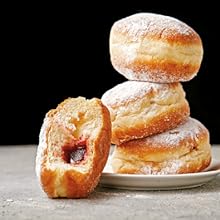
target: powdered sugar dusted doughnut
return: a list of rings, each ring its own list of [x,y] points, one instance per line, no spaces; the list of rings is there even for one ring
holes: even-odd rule
[[[95,98],[89,100],[82,97],[78,97],[76,98],[69,98],[60,103],[57,108],[49,111],[46,115],[40,132],[39,143],[36,158],[36,173],[40,184],[45,193],[51,198],[65,197],[70,198],[83,198],[88,196],[94,189],[98,183],[109,154],[111,135],[111,124],[109,110],[103,105],[99,99]]]
[[[188,103],[185,98],[185,93],[180,83],[164,84],[134,81],[126,81],[126,82],[119,84],[105,93],[102,97],[102,101],[108,108],[110,112],[112,124],[112,143],[119,144],[131,140],[145,137],[162,132],[175,127],[186,120],[190,112]]]
[[[211,147],[209,141],[209,132],[200,122],[195,119],[189,118],[187,122],[172,130],[156,135],[147,138],[135,140],[116,146],[112,160],[112,165],[114,172],[118,173],[143,174],[165,174],[188,173],[198,172],[206,168],[210,164],[211,158]]]
[[[190,27],[186,24],[172,17],[149,13],[138,13],[115,22],[112,27],[110,35],[110,52],[112,64],[116,70],[130,80],[135,80],[156,82],[165,83],[184,81],[187,81],[193,78],[197,73],[200,67],[203,55],[203,51],[202,42],[198,34]]]

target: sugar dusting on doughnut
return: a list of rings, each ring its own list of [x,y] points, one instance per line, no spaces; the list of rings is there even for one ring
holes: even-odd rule
[[[181,69],[178,73],[179,74],[172,74],[172,70],[169,74],[167,74],[167,70],[162,70],[162,68],[160,67],[152,69],[147,67],[146,65],[138,65],[135,69],[129,68],[124,68],[122,67],[118,69],[116,66],[117,71],[126,77],[127,79],[141,81],[153,82],[164,83],[171,83],[180,81],[180,77],[182,82],[188,81],[192,79],[197,75],[197,71],[195,71],[189,75],[185,72],[185,70],[182,71]],[[125,59],[127,59],[129,55],[127,54]]]
[[[180,85],[176,83],[170,84],[163,84],[146,82],[132,81],[126,81],[122,83],[117,85],[103,94],[102,99],[103,103],[107,105],[108,106],[119,105],[124,103],[128,103],[131,101],[142,98],[144,96],[151,93],[151,92],[155,92],[157,93],[159,91],[165,95],[168,90],[170,91],[171,88],[176,88]]]
[[[143,139],[142,140],[142,141],[150,144],[154,147],[158,148],[161,147],[166,148],[174,147],[178,147],[178,144],[182,141],[188,139],[190,145],[190,141],[194,140],[197,141],[198,135],[201,134],[202,131],[207,131],[207,130],[198,120],[191,118],[189,118],[186,123],[183,124],[173,129],[160,134],[156,135]]]
[[[130,38],[133,42],[138,41],[142,37],[146,37],[146,35],[157,38],[168,40],[178,39],[186,43],[192,43],[200,41],[200,37],[198,35],[193,29],[183,22],[175,18],[168,16],[161,15],[152,13],[138,13],[122,19],[116,22],[113,27],[115,26],[115,31],[118,31],[122,33],[126,33]],[[179,35],[181,38],[179,39]]]
[[[159,171],[156,167],[155,169],[152,165],[147,165],[142,167],[141,171],[143,174],[160,175],[174,174],[178,172],[178,171],[181,167],[183,164],[184,163],[180,160],[176,159],[177,160],[169,160],[164,167],[160,170]]]

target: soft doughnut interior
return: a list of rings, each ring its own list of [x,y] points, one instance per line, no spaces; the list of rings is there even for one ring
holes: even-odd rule
[[[67,100],[65,104],[64,102],[58,109],[50,111],[47,116],[53,118],[48,120],[47,126],[49,126],[47,136],[47,140],[49,144],[47,148],[48,157],[47,158],[48,166],[54,169],[54,168],[58,167],[60,171],[60,169],[71,169],[74,164],[74,169],[82,172],[86,172],[89,168],[92,161],[88,158],[82,163],[76,164],[78,163],[72,164],[68,162],[63,159],[63,155],[65,146],[71,146],[77,148],[77,142],[81,141],[85,141],[85,145],[86,151],[85,153],[87,157],[92,157],[93,155],[92,149],[93,141],[96,137],[100,129],[100,125],[102,124],[102,116],[98,115],[94,121],[94,117],[96,114],[96,108],[92,108],[88,111],[88,105],[85,101],[76,100],[73,107],[72,103]]]

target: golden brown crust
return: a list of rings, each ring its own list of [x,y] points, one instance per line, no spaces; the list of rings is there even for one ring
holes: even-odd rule
[[[180,83],[169,84],[160,84],[145,82],[127,81],[107,91],[102,97],[103,103],[109,108],[112,122],[112,143],[119,144],[134,139],[138,139],[162,132],[173,128],[182,123],[188,118],[190,111],[188,103],[185,98],[185,94]]]
[[[114,63],[114,68],[128,79],[131,80],[149,81],[152,82],[165,83],[169,83],[182,81],[182,82],[191,80],[196,74],[199,68],[200,68],[200,64],[194,64],[196,65],[188,64],[184,64],[169,60],[162,61],[158,59],[150,60],[151,61],[141,59],[137,59],[130,63],[125,62],[125,60],[117,57],[118,58],[113,57],[112,63]]]
[[[127,128],[119,127],[114,128],[112,136],[112,143],[117,144],[119,144],[125,142],[129,140],[141,138],[151,136],[151,135],[160,133],[170,129],[174,128],[185,121],[188,118],[190,110],[187,102],[186,102],[184,103],[183,103],[179,106],[171,107],[164,112],[160,114],[156,115],[153,118],[149,119],[143,119],[142,121],[137,119],[136,124],[132,127]]]
[[[141,174],[164,174],[187,173],[198,172],[206,168],[211,163],[211,147],[209,141],[209,135],[208,131],[201,123],[194,119],[189,118],[186,123],[174,129],[158,135],[156,135],[142,139],[134,140],[116,146],[112,160],[112,164],[114,172],[118,173]]]
[[[36,171],[40,181],[42,188],[50,198],[64,197],[71,198],[81,198],[86,197],[91,193],[98,183],[102,171],[106,163],[110,147],[111,129],[110,115],[108,109],[103,105],[99,99],[86,100],[81,97],[74,99],[68,99],[61,103],[55,110],[51,110],[47,115],[42,126],[36,160]],[[76,164],[70,164],[63,160],[62,155],[62,146],[71,141],[83,137],[87,137],[87,147],[86,158],[82,163]]]
[[[53,171],[49,170],[45,168],[44,169],[41,173],[41,182],[42,180],[41,185],[43,186],[43,190],[47,193],[48,197],[53,197],[52,195],[54,194],[54,190],[55,186],[54,185],[56,177],[56,173]],[[43,164],[42,167],[44,167]]]
[[[201,39],[197,33],[194,30],[184,23],[176,19],[170,17],[148,13],[138,13],[115,22],[111,29],[110,38],[110,52],[112,65],[117,71],[130,80],[137,80],[163,83],[167,83],[183,81],[187,81],[193,78],[197,73],[200,67],[203,55],[203,48]]]

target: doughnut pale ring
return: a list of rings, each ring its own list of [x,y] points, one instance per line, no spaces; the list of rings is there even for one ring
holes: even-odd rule
[[[189,115],[190,111],[188,103],[185,97],[185,93],[180,83],[164,84],[134,81],[126,81],[126,82],[119,84],[106,92],[102,97],[102,101],[108,108],[111,114],[112,126],[112,143],[119,144],[134,139],[142,138],[174,128],[185,121]]]
[[[138,13],[120,20],[114,23],[111,29],[110,36],[110,52],[112,65],[116,70],[130,80],[148,81],[152,82],[167,83],[184,81],[188,81],[196,75],[200,67],[203,55],[203,48],[200,36],[190,27],[186,24],[172,17],[149,13]]]
[[[112,165],[114,172],[118,173],[139,174],[166,174],[189,173],[198,172],[203,170],[210,164],[211,158],[211,147],[209,143],[209,131],[198,121],[189,117],[187,122],[172,130],[156,135],[142,139],[135,140],[116,146],[112,160]]]
[[[102,171],[105,165],[108,155],[110,146],[111,134],[111,124],[109,110],[102,104],[100,100],[96,99],[87,100],[81,96],[77,98],[70,98],[59,104],[57,108],[48,112],[45,118],[41,129],[36,161],[36,172],[43,189],[49,197],[54,198],[60,197],[75,198],[80,198],[88,196],[90,192],[92,192],[99,180]]]

